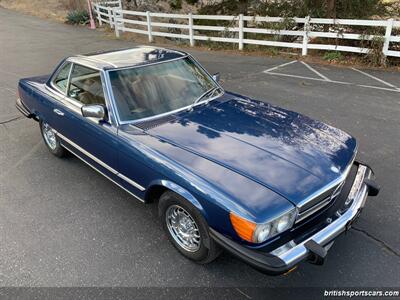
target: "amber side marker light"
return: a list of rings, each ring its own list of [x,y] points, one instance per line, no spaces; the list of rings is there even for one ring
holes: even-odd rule
[[[297,269],[298,266],[296,266],[292,268],[283,274],[285,276],[286,276],[290,273]]]
[[[230,211],[230,219],[233,226],[233,227],[238,235],[243,239],[249,242],[254,242],[253,239],[254,232],[256,228],[256,224],[238,216]]]

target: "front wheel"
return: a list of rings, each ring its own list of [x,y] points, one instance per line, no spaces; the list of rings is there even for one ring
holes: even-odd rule
[[[205,264],[210,262],[217,258],[221,251],[217,244],[210,237],[208,231],[208,226],[203,217],[196,208],[183,198],[174,192],[168,191],[161,196],[159,203],[159,210],[161,221],[171,243],[186,257],[200,264]]]
[[[61,145],[60,140],[57,136],[55,131],[52,129],[48,123],[41,121],[40,124],[41,133],[46,146],[47,146],[48,150],[54,155],[58,157],[63,157],[65,156],[67,152]]]

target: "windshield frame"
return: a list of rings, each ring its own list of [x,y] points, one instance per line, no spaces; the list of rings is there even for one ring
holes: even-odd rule
[[[105,71],[105,75],[106,84],[109,88],[111,104],[114,112],[115,110],[115,116],[119,125],[123,125],[128,124],[134,125],[137,123],[149,120],[155,119],[182,111],[187,110],[191,107],[201,105],[206,102],[209,102],[223,95],[226,92],[223,88],[203,66],[191,55],[187,53],[187,55],[177,58],[165,61],[160,61],[143,65],[131,66],[110,69]],[[120,114],[117,107],[115,103],[114,93],[112,87],[110,77],[110,72],[122,70],[127,69],[140,68],[144,68],[152,65],[169,63],[174,61],[186,59],[187,58],[191,59],[194,63],[197,66],[214,82],[215,86],[220,88],[222,92],[219,94],[211,98],[205,98],[204,100],[200,101],[194,105],[190,104],[184,107],[178,109],[163,113],[147,117],[141,118],[134,120],[130,120],[122,121],[120,118]]]

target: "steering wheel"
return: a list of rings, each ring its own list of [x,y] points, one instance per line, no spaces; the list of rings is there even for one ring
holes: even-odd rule
[[[73,98],[77,98],[80,94],[84,92],[82,89],[72,84],[71,85],[69,92],[69,96]],[[75,87],[72,87],[73,86]]]

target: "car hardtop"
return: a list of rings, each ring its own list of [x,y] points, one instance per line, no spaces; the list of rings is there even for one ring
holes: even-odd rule
[[[68,57],[66,60],[79,64],[79,63],[91,68],[102,70],[109,70],[130,67],[142,66],[174,60],[188,56],[189,54],[185,52],[166,48],[147,46],[137,46],[137,47],[122,49],[96,52]]]

